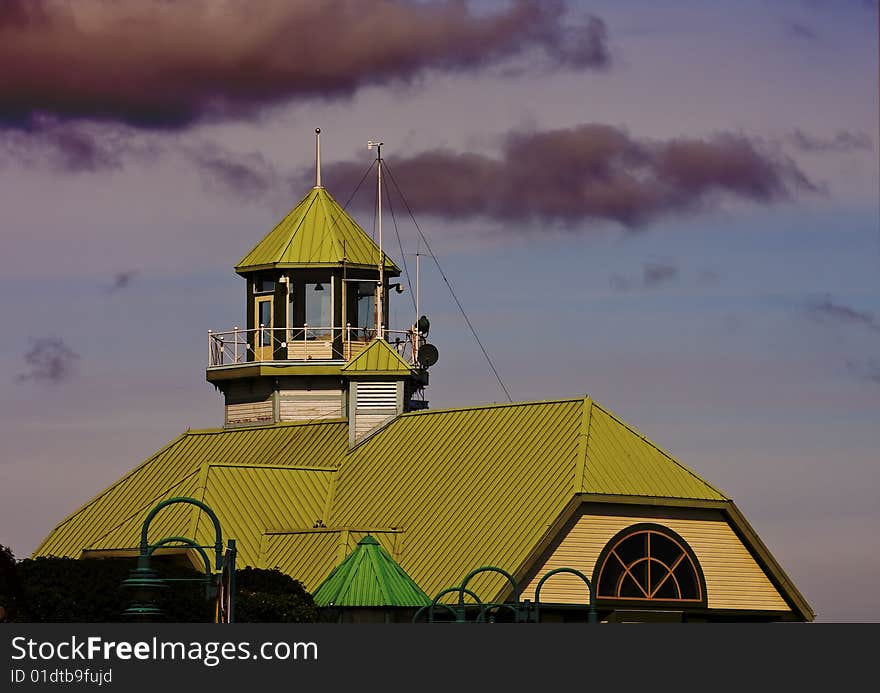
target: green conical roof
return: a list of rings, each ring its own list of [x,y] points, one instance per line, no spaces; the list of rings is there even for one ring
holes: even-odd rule
[[[379,544],[372,536],[367,535],[360,541],[352,552],[338,565],[313,593],[314,602],[317,606],[370,607],[419,607],[429,605],[432,601]]]
[[[414,368],[404,360],[395,349],[390,346],[386,340],[377,338],[372,341],[357,357],[340,370],[344,373],[349,374],[356,373],[360,374],[381,375],[410,375]]]
[[[346,265],[368,268],[377,268],[379,260],[379,248],[372,240],[323,187],[315,187],[246,255],[240,260],[234,269],[240,274],[268,268],[338,267],[345,261]],[[392,276],[399,276],[400,270],[386,254],[385,261],[386,272]]]

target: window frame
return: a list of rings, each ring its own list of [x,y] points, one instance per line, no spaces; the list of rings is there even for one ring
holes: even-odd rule
[[[605,544],[596,561],[592,575],[592,580],[595,590],[597,604],[604,606],[617,607],[647,606],[679,609],[686,608],[707,608],[707,592],[704,574],[698,558],[687,542],[677,533],[666,526],[655,523],[635,523],[619,531]],[[637,534],[650,532],[656,533],[677,544],[689,561],[695,574],[699,595],[698,599],[686,598],[664,598],[607,596],[600,592],[600,578],[608,560],[615,560],[615,550],[624,541]],[[637,561],[645,560],[648,556],[640,556]]]

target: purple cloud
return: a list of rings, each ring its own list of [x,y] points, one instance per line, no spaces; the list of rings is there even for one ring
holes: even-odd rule
[[[556,68],[604,68],[610,63],[605,23],[591,15],[579,26],[563,21],[569,7],[564,0],[514,0],[490,12],[478,12],[461,0],[374,0],[368,3],[349,0],[263,0],[239,3],[192,0],[181,2],[165,0],[3,0],[0,11],[0,123],[25,128],[35,116],[48,115],[60,119],[108,120],[146,128],[181,128],[203,119],[246,118],[260,108],[292,99],[346,97],[366,85],[408,83],[433,70],[447,73],[466,72],[518,58],[529,62],[541,57]]]
[[[822,138],[805,133],[800,130],[796,130],[785,138],[790,143],[803,152],[813,153],[830,152],[841,153],[862,150],[870,150],[874,147],[869,134],[862,132],[840,131],[830,138]]]
[[[706,139],[684,138],[663,141],[636,139],[620,128],[599,124],[585,124],[566,129],[509,133],[497,157],[440,149],[388,160],[390,177],[405,183],[405,196],[414,212],[450,219],[484,217],[504,222],[531,220],[572,226],[589,220],[610,220],[633,229],[667,213],[696,211],[723,196],[769,204],[798,192],[819,190],[792,161],[773,149],[743,136],[724,133]],[[331,190],[353,190],[364,171],[363,160],[332,163],[324,168],[324,177]],[[311,173],[302,172],[301,185],[306,183]]]
[[[25,353],[24,358],[28,368],[26,372],[17,376],[16,380],[20,382],[31,381],[55,385],[69,380],[75,373],[80,356],[67,346],[61,338],[55,337],[43,337],[32,340],[31,348]]]
[[[861,311],[846,305],[832,302],[829,295],[822,300],[812,302],[807,305],[808,314],[815,319],[821,321],[860,325],[876,330],[880,330],[880,322],[875,314],[867,311]]]

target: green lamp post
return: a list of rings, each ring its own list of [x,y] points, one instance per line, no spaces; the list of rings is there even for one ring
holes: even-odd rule
[[[211,563],[205,549],[214,549],[216,570],[223,569],[223,550],[222,531],[219,520],[213,510],[204,503],[196,499],[185,497],[174,497],[161,502],[152,509],[145,519],[142,526],[137,567],[131,571],[128,579],[122,582],[122,587],[130,592],[130,605],[122,614],[129,620],[138,622],[150,622],[163,620],[164,615],[158,604],[160,597],[169,586],[150,566],[150,558],[156,549],[167,544],[182,543],[198,551],[204,562],[205,576],[206,598],[210,599],[216,596],[217,587],[211,567]],[[151,545],[148,541],[148,532],[150,524],[157,514],[165,507],[180,503],[195,505],[208,514],[215,528],[215,543],[210,546],[202,546],[190,538],[179,536],[172,536],[163,538]],[[234,554],[234,540],[229,540],[229,550]]]

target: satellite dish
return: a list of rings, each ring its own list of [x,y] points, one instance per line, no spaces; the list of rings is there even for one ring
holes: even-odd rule
[[[425,315],[419,317],[416,325],[417,331],[426,337],[428,333],[430,328],[430,323],[428,319]]]
[[[436,347],[428,342],[419,347],[418,352],[418,361],[423,367],[428,368],[436,363],[439,357],[439,353]]]

